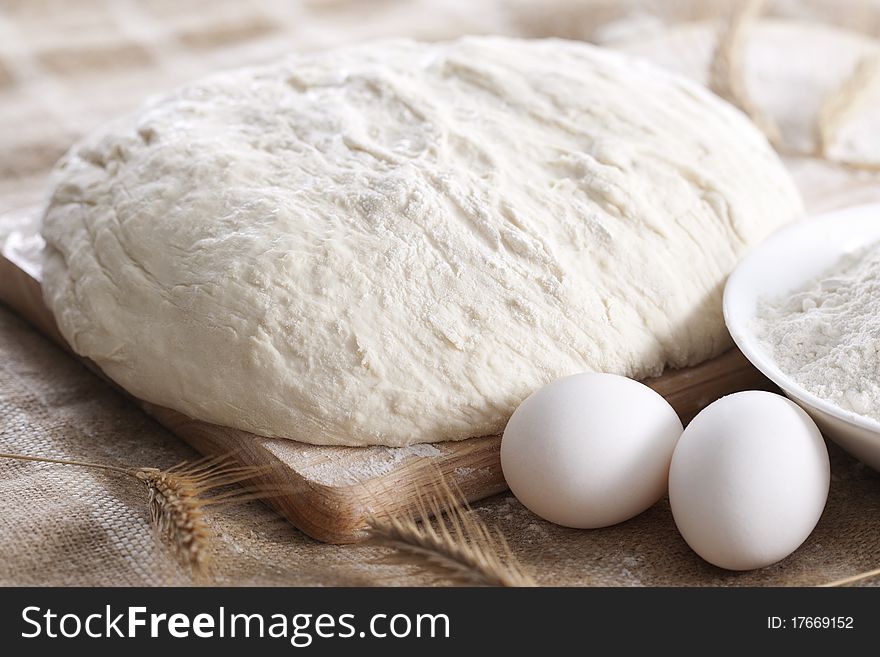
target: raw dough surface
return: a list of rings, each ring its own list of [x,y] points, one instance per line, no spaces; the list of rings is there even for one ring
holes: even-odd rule
[[[573,42],[469,38],[444,44],[383,42],[286,59],[278,64],[223,73],[179,89],[74,146],[57,167],[45,216],[44,294],[67,341],[133,394],[203,420],[258,433],[323,444],[401,444],[458,439],[499,432],[519,401],[550,379],[590,369],[642,378],[707,359],[730,346],[720,310],[722,282],[745,250],[801,212],[799,193],[766,141],[741,114],[691,82],[620,55]]]

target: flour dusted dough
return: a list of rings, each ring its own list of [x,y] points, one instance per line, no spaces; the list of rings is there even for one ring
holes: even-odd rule
[[[498,433],[519,401],[552,378],[590,369],[641,377],[708,359],[730,345],[720,313],[721,284],[745,249],[801,212],[799,196],[773,151],[742,115],[690,82],[609,52],[571,42],[470,38],[445,44],[386,42],[292,58],[271,66],[223,73],[178,90],[75,146],[58,166],[45,219],[45,296],[67,341],[135,395],[213,423],[315,443],[394,445]]]

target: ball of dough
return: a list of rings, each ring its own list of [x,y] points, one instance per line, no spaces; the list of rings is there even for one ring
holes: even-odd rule
[[[395,40],[295,57],[267,66],[223,73],[179,89],[74,146],[57,167],[45,216],[44,295],[69,344],[136,396],[212,423],[314,443],[400,445],[499,433],[519,402],[546,382],[575,372],[604,371],[641,378],[704,360],[731,346],[721,316],[721,286],[742,253],[802,211],[797,191],[767,142],[741,114],[693,83],[620,55],[578,43],[480,37],[434,45]]]
[[[607,374],[586,373],[560,379],[542,388],[527,398],[513,414],[504,432],[501,447],[501,463],[505,478],[515,496],[531,511],[551,522],[575,528],[597,528],[619,523],[640,513],[656,503],[666,492],[669,467],[675,445],[682,432],[682,424],[676,413],[663,397],[647,386],[628,378]]]
[[[687,427],[675,448],[669,476],[670,505],[677,527],[691,548],[710,563],[732,570],[745,570],[763,567],[783,559],[799,547],[814,529],[825,507],[830,483],[829,457],[821,433],[809,416],[798,406],[782,396],[762,391],[748,391],[727,396],[706,407]]]

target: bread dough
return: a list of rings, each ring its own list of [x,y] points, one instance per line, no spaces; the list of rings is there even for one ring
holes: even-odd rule
[[[797,190],[766,141],[741,114],[691,82],[610,52],[574,42],[468,38],[444,44],[384,42],[291,58],[270,66],[223,73],[182,88],[74,146],[57,166],[45,218],[44,296],[69,344],[136,396],[200,419],[261,434],[322,444],[391,445],[457,439],[500,432],[517,403],[548,380],[591,369],[641,378],[713,357],[730,345],[720,308],[722,282],[745,250],[802,211]]]

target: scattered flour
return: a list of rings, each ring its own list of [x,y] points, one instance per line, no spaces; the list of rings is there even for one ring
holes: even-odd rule
[[[810,392],[843,408],[880,421],[880,242],[840,260],[836,265],[795,294],[784,298],[765,300],[759,304],[755,322],[756,334],[782,370]]]
[[[302,474],[308,479],[322,485],[354,485],[387,474],[406,460],[414,457],[423,458],[433,458],[443,454],[442,450],[431,444],[417,444],[404,447],[367,447],[359,450],[358,458],[354,460],[329,458],[321,460],[302,470]],[[342,450],[347,448],[336,448]]]

